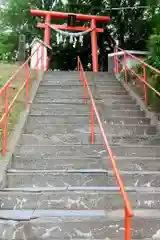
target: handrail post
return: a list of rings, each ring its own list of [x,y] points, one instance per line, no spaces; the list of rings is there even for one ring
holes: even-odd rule
[[[130,240],[131,238],[131,218],[128,214],[128,212],[126,206],[125,207],[125,240]]]
[[[91,101],[90,105],[91,103],[91,144],[94,144],[94,110],[92,102],[92,100],[89,101]]]
[[[39,64],[38,57],[38,50],[37,48],[36,55],[36,77],[38,81],[38,62]]]
[[[42,46],[41,51],[42,49],[41,54],[41,62],[40,60],[41,64],[41,69],[43,72],[44,68],[44,46]]]
[[[116,45],[114,48],[114,72],[116,73],[117,72],[116,67],[117,67],[116,62]]]
[[[28,63],[27,61],[25,67],[26,79],[25,77],[26,81],[26,105],[28,105],[29,97],[29,68]]]
[[[124,51],[124,78],[126,83],[128,83],[127,72],[127,62],[126,53]]]
[[[117,73],[119,72],[118,61],[118,53],[117,55],[118,51],[118,47],[116,43],[114,53],[114,72]]]
[[[80,63],[79,69],[80,67],[80,80],[81,84],[83,82],[83,78],[82,75],[83,77],[82,70],[83,72],[81,63],[80,61],[79,65]]]
[[[87,89],[85,75],[84,77],[84,104],[88,103],[87,102]]]
[[[148,90],[146,85],[144,82],[144,99],[146,106],[148,103],[148,97],[147,90]],[[147,82],[147,75],[146,68],[147,67],[143,66],[143,73],[144,81]]]
[[[79,73],[79,57],[77,57],[77,70]]]
[[[8,90],[9,89],[5,88],[5,115],[3,124],[4,124],[3,128],[3,132],[2,147],[2,155],[5,155],[7,150],[7,137],[8,133],[7,135],[8,120]]]

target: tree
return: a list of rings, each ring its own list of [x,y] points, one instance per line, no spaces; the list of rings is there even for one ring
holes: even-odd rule
[[[109,0],[109,6],[112,8],[120,8],[118,7],[125,8],[121,10],[111,11],[111,15],[113,27],[115,29],[114,32],[115,37],[119,40],[122,47],[128,49],[132,49],[141,50],[146,48],[146,41],[148,38],[152,30],[150,19],[147,14],[146,12],[146,8],[137,8],[140,6],[148,6],[148,0],[141,0],[138,2],[134,0]]]
[[[8,33],[4,33],[0,35],[0,60],[3,61],[1,60],[9,61],[13,61],[15,59],[16,55],[16,50],[18,46],[17,37],[16,35]]]
[[[123,48],[134,49],[145,49],[147,44],[148,37],[152,31],[152,11],[146,11],[146,9],[140,9],[136,7],[137,5],[149,6],[151,0],[140,0],[138,3],[134,0],[84,0],[69,0],[65,5],[62,0],[9,0],[9,2],[5,9],[1,10],[0,15],[1,22],[0,23],[1,29],[5,28],[10,30],[10,32],[18,37],[21,34],[25,34],[28,42],[30,42],[36,36],[37,36],[43,39],[43,30],[38,29],[37,26],[38,21],[44,22],[44,18],[40,19],[39,18],[30,16],[30,8],[50,10],[68,12],[102,15],[110,15],[112,20],[110,25],[102,24],[98,24],[98,27],[104,27],[105,30],[103,34],[102,33],[98,34],[98,45],[100,49],[100,58],[103,59],[106,52],[106,48],[108,45],[113,52],[112,44],[109,43],[111,38],[120,40],[121,45]],[[76,56],[80,55],[86,67],[91,60],[91,49],[90,34],[87,34],[84,38],[84,44],[82,48],[78,43],[75,49],[68,41],[65,47],[56,44],[56,36],[55,32],[51,34],[51,44],[52,46],[51,61],[53,68],[55,67],[69,69],[70,62],[74,62],[74,66],[76,67]],[[112,9],[119,7],[134,7],[134,9],[119,10],[109,11],[108,8]],[[77,22],[77,26],[83,24],[88,25],[88,22],[85,23]],[[64,23],[64,21],[53,21],[56,23]],[[11,44],[11,38],[10,37],[7,44]],[[73,61],[69,60],[72,56]],[[65,58],[64,62],[60,61]],[[16,44],[13,45],[16,49]]]

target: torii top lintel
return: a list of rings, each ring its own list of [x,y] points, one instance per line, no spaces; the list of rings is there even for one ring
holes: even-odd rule
[[[30,12],[32,16],[46,17],[45,18],[45,23],[43,24],[39,23],[38,26],[45,29],[44,34],[44,42],[48,45],[50,46],[50,33],[52,26],[51,22],[51,18],[58,19],[63,19],[65,20],[69,18],[69,15],[73,15],[76,16],[76,20],[81,21],[90,21],[91,38],[92,52],[92,66],[93,72],[98,72],[98,63],[97,44],[97,32],[103,32],[103,28],[100,29],[96,28],[96,23],[99,22],[109,23],[110,21],[110,17],[108,16],[85,15],[83,14],[68,13],[51,11],[36,10],[31,9]],[[71,26],[57,25],[55,23],[54,27],[56,25],[57,29],[85,31],[86,30],[88,30],[89,29],[85,27]]]
[[[48,15],[53,18],[58,19],[66,19],[69,17],[67,16],[72,14],[73,13],[69,13],[57,12],[51,11],[35,10],[31,9],[30,12],[32,16],[48,16]],[[101,16],[91,15],[77,14],[73,14],[76,15],[76,19],[78,20],[85,21],[91,21],[93,19],[97,21],[95,22],[106,22],[106,23],[110,22],[110,17],[108,16]]]

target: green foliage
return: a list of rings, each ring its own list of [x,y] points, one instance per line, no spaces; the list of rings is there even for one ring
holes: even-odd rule
[[[116,27],[115,31],[115,35],[120,41],[121,46],[125,48],[126,49],[142,50],[146,49],[146,41],[150,35],[152,31],[151,21],[150,16],[149,18],[150,13],[145,11],[144,9],[136,8],[136,5],[143,6],[148,6],[148,1],[146,0],[140,0],[138,4],[137,5],[137,1],[133,0],[109,0],[109,5],[111,8],[128,7],[132,7],[135,9],[128,9],[124,10],[112,11],[110,13],[112,20],[112,24]]]
[[[147,60],[147,63],[155,68],[160,70],[160,33],[151,35],[149,41],[148,46],[150,54],[150,55]],[[160,91],[160,74],[155,73],[155,72],[148,68],[147,69],[149,73],[148,76],[152,79],[150,83],[159,93]],[[156,94],[151,91],[149,94],[151,100],[149,101],[152,103],[154,103],[154,105],[160,104],[160,99]]]
[[[18,47],[18,41],[17,36],[12,33],[4,33],[0,35],[0,61],[4,61],[9,62],[13,61],[15,58],[16,53],[15,49],[19,48]]]
[[[150,54],[150,57],[149,57],[147,62],[156,68],[160,69],[160,33],[158,34],[151,35],[151,37],[150,37],[148,46]]]
[[[10,51],[11,54],[17,50],[17,41],[19,34],[25,34],[27,42],[31,42],[34,37],[37,36],[43,39],[43,30],[37,29],[37,23],[40,21],[44,22],[44,18],[31,17],[30,12],[30,8],[68,12],[83,13],[87,14],[106,15],[104,16],[110,15],[112,20],[109,27],[111,30],[111,34],[114,38],[119,39],[122,47],[130,49],[142,50],[146,48],[146,43],[149,36],[152,31],[152,11],[145,12],[147,10],[136,8],[136,1],[134,0],[85,0],[70,0],[64,5],[61,0],[8,0],[8,3],[5,9],[0,9],[0,37],[5,30],[9,29],[11,32],[7,42],[4,43],[0,38],[0,53]],[[91,53],[90,34],[86,35],[84,39],[84,46],[77,45],[74,49],[69,43],[64,47],[55,43],[55,33],[52,31],[51,38],[52,51],[51,56],[51,64],[53,68],[56,67],[60,69],[69,69],[72,62],[73,66],[71,68],[76,67],[76,56],[80,55],[86,67],[91,60]],[[104,34],[98,34],[98,43],[100,47],[102,41],[108,41],[108,32],[104,32]],[[118,7],[135,7],[134,9],[110,11],[106,9],[110,8],[116,8]],[[140,0],[139,5],[147,6],[149,0]],[[53,20],[54,23],[63,23],[66,21],[60,20]],[[105,28],[107,28],[105,23],[100,26]],[[77,21],[77,25],[82,25],[83,23]],[[12,34],[16,37],[12,40]],[[102,48],[101,53],[105,54]],[[86,22],[85,25],[90,24]]]

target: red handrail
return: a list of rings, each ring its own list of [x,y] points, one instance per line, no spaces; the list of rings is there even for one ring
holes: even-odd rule
[[[35,50],[28,58],[19,68],[9,79],[6,83],[0,90],[0,96],[1,98],[4,93],[5,95],[5,108],[4,113],[1,118],[0,121],[0,126],[1,126],[3,122],[3,127],[1,127],[3,132],[2,141],[2,155],[5,155],[7,151],[7,145],[8,127],[7,129],[8,123],[8,116],[15,102],[20,94],[25,87],[26,90],[26,105],[28,105],[29,99],[29,76],[30,78],[29,69],[29,62],[35,53],[36,53],[36,63],[35,67],[38,74],[38,65],[40,60],[41,60],[41,64],[40,69],[43,70],[43,66],[42,61],[44,61],[43,57],[43,51],[42,49],[42,53],[39,58],[38,55],[38,51],[41,46],[40,44]],[[16,94],[11,102],[9,103],[8,89],[10,85],[18,75],[19,73],[25,66],[25,80],[24,82]]]
[[[142,82],[144,83],[144,100],[147,106],[148,102],[148,97],[147,88],[151,89],[156,95],[160,97],[160,92],[159,92],[154,88],[147,82],[147,75],[146,68],[149,68],[154,72],[158,74],[160,74],[160,70],[157,69],[146,63],[137,57],[131,54],[127,51],[117,46],[115,47],[114,58],[115,72],[119,72],[119,68],[118,66],[119,62],[118,55],[118,50],[120,50],[124,55],[124,74],[125,82],[128,83],[127,74],[128,70],[129,71],[138,79]],[[129,56],[135,60],[143,66],[143,77],[135,72],[133,69],[127,67],[127,61],[126,57]]]
[[[116,164],[116,160],[110,146],[106,136],[105,132],[103,128],[103,125],[100,118],[94,99],[88,83],[88,82],[83,66],[79,57],[78,58],[78,70],[80,73],[80,82],[83,82],[84,86],[84,104],[88,103],[87,102],[86,92],[88,89],[89,98],[90,96],[91,106],[91,143],[94,144],[94,113],[96,117],[100,128],[100,129],[104,142],[106,149],[109,155],[109,156],[112,166],[114,172],[117,180],[118,186],[119,184],[121,194],[124,202],[125,218],[125,240],[130,240],[131,238],[131,217],[133,216],[133,212],[126,192],[125,189],[122,179],[120,175]]]

